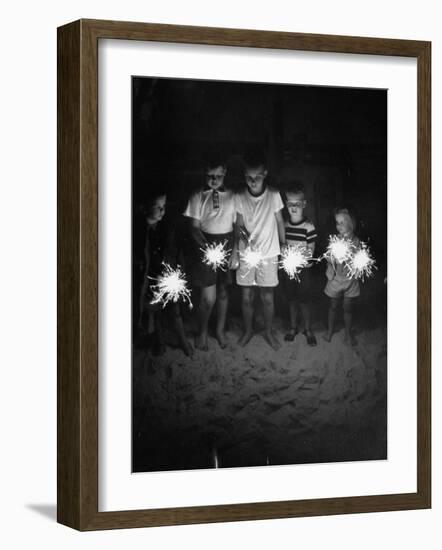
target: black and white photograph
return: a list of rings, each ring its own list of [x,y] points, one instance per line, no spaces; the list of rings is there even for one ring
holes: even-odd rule
[[[132,471],[143,472],[292,465],[387,459],[387,89],[330,87],[272,83],[200,80],[132,76]]]

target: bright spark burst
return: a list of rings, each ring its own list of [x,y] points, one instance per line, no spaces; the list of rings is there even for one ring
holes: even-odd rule
[[[355,246],[351,240],[345,237],[341,237],[337,235],[330,235],[329,242],[324,257],[331,261],[336,261],[340,263],[346,262],[350,260],[353,254]]]
[[[282,253],[280,264],[289,277],[291,279],[295,279],[299,281],[299,274],[301,270],[307,266],[311,257],[310,250],[304,246],[297,244],[287,246]]]
[[[205,248],[201,248],[203,255],[203,262],[207,265],[211,267],[215,271],[218,269],[224,270],[227,266],[228,260],[228,255],[230,251],[226,249],[227,242],[222,243],[215,243],[207,244]]]
[[[241,257],[244,261],[246,265],[249,269],[256,268],[263,260],[262,253],[258,250],[254,250],[249,246],[241,253]]]
[[[369,277],[373,275],[373,269],[376,269],[375,261],[370,252],[369,248],[365,243],[361,243],[361,247],[353,254],[349,261],[346,262],[346,266],[348,273],[349,277],[357,279],[361,279],[363,281],[365,277]]]
[[[184,274],[180,266],[173,268],[168,264],[164,263],[164,271],[158,276],[156,284],[152,286],[153,298],[150,304],[160,304],[163,308],[171,301],[175,303],[181,299],[189,303],[190,308],[192,308],[192,303],[190,298],[191,292],[187,286],[187,282]]]

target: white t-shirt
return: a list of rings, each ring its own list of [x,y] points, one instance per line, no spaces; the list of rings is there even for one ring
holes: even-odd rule
[[[190,217],[200,221],[202,231],[209,234],[222,234],[231,232],[233,229],[233,225],[236,219],[235,200],[233,192],[229,190],[220,191],[204,190],[196,193],[192,195],[187,205],[184,216]]]
[[[264,258],[268,258],[276,256],[280,253],[280,248],[277,224],[275,214],[281,210],[284,206],[279,192],[271,188],[267,187],[263,193],[257,197],[253,196],[247,189],[240,194],[236,196],[236,211],[242,215],[245,227],[250,235],[250,243],[254,249],[259,250]],[[239,248],[244,249],[244,243]]]

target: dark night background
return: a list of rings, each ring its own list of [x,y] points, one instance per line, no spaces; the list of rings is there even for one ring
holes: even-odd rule
[[[387,249],[387,91],[359,89],[135,77],[133,83],[133,313],[137,317],[140,276],[137,266],[142,258],[145,233],[140,207],[153,186],[161,185],[168,194],[167,219],[177,227],[181,246],[186,250],[187,226],[181,214],[191,193],[203,183],[203,156],[213,151],[222,151],[227,161],[226,185],[238,190],[243,185],[242,156],[251,147],[263,148],[268,160],[269,182],[282,191],[293,179],[302,182],[306,189],[307,213],[318,229],[317,256],[323,251],[329,234],[335,232],[333,208],[344,205],[354,207],[358,221],[357,235],[369,244],[377,262],[376,275],[363,284],[355,317],[356,328],[367,345],[347,357],[337,343],[329,358],[327,348],[310,351],[319,353],[305,379],[317,377],[310,390],[318,396],[323,379],[330,370],[328,362],[336,352],[337,361],[347,365],[346,384],[361,363],[366,373],[358,375],[370,391],[354,398],[367,404],[357,425],[344,425],[352,408],[335,425],[295,430],[292,445],[278,446],[269,434],[274,426],[264,424],[252,434],[233,420],[239,404],[232,402],[226,414],[226,403],[198,403],[199,410],[191,413],[185,403],[197,398],[198,388],[179,378],[186,366],[208,368],[219,360],[223,363],[222,353],[182,364],[176,349],[158,361],[143,349],[143,339],[134,326],[133,377],[133,463],[135,471],[182,469],[211,467],[215,447],[223,466],[237,466],[386,458],[386,290],[385,285]],[[313,310],[314,329],[319,333],[325,330],[328,302],[323,290],[325,284],[324,267],[320,265],[313,268],[318,297]],[[230,322],[233,330],[240,321],[240,293],[235,284],[231,290]],[[287,303],[278,287],[275,294],[276,317],[282,328],[288,321]],[[214,392],[223,393],[223,376],[218,367],[212,374]],[[249,371],[259,370],[249,356],[237,355],[238,369],[246,361]],[[190,338],[194,325],[194,313],[182,311]],[[286,414],[289,423],[303,422],[309,408],[298,417]],[[251,415],[267,412],[255,407],[249,410],[246,422],[250,425]],[[370,374],[364,352],[375,359]],[[284,377],[284,363],[289,367],[287,354],[281,361],[281,372]],[[299,368],[308,371],[309,357]],[[162,398],[151,395],[162,387]],[[303,357],[300,347],[295,363]],[[259,393],[254,401],[266,400]],[[336,395],[336,400],[343,406],[341,396]]]

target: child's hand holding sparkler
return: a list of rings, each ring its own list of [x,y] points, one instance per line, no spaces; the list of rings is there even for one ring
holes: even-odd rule
[[[248,269],[256,268],[263,260],[262,254],[260,250],[254,250],[250,244],[244,251],[240,253],[241,257],[244,261]]]
[[[239,252],[236,246],[235,245],[230,256],[229,260],[229,264],[228,266],[230,270],[234,270],[238,269],[239,265]]]
[[[323,256],[330,262],[344,263],[348,261],[352,256],[355,250],[355,246],[351,239],[344,237],[336,235],[330,235],[329,242],[326,251]]]
[[[376,269],[375,262],[366,243],[361,243],[357,245],[350,239],[334,235],[330,236],[327,249],[323,256],[328,262],[326,274],[328,280],[332,280],[335,274],[334,263],[343,264],[349,278],[364,280],[365,277],[370,277],[373,273],[373,269]]]
[[[366,243],[361,243],[360,248],[357,249],[352,256],[346,263],[346,267],[349,277],[364,280],[365,277],[369,277],[373,275],[373,269],[377,269],[374,260]]]
[[[180,299],[188,302],[190,308],[192,308],[192,303],[190,299],[191,291],[187,286],[187,282],[183,272],[179,266],[173,268],[168,264],[163,263],[164,269],[160,276],[156,279],[156,284],[152,286],[152,292],[153,298],[151,301],[151,305],[160,304],[164,308],[170,301],[177,303]]]
[[[297,244],[290,244],[292,245],[282,247],[280,264],[289,277],[291,279],[295,279],[299,281],[299,274],[302,269],[308,267],[311,256],[310,250],[304,246]]]
[[[203,253],[203,263],[211,267],[215,272],[218,269],[225,270],[229,262],[228,257],[230,250],[227,250],[227,242],[219,243],[208,243],[205,247],[200,249]]]
[[[249,242],[250,238],[250,234],[244,225],[239,225],[238,228],[239,238],[245,242],[246,244],[250,244]]]

